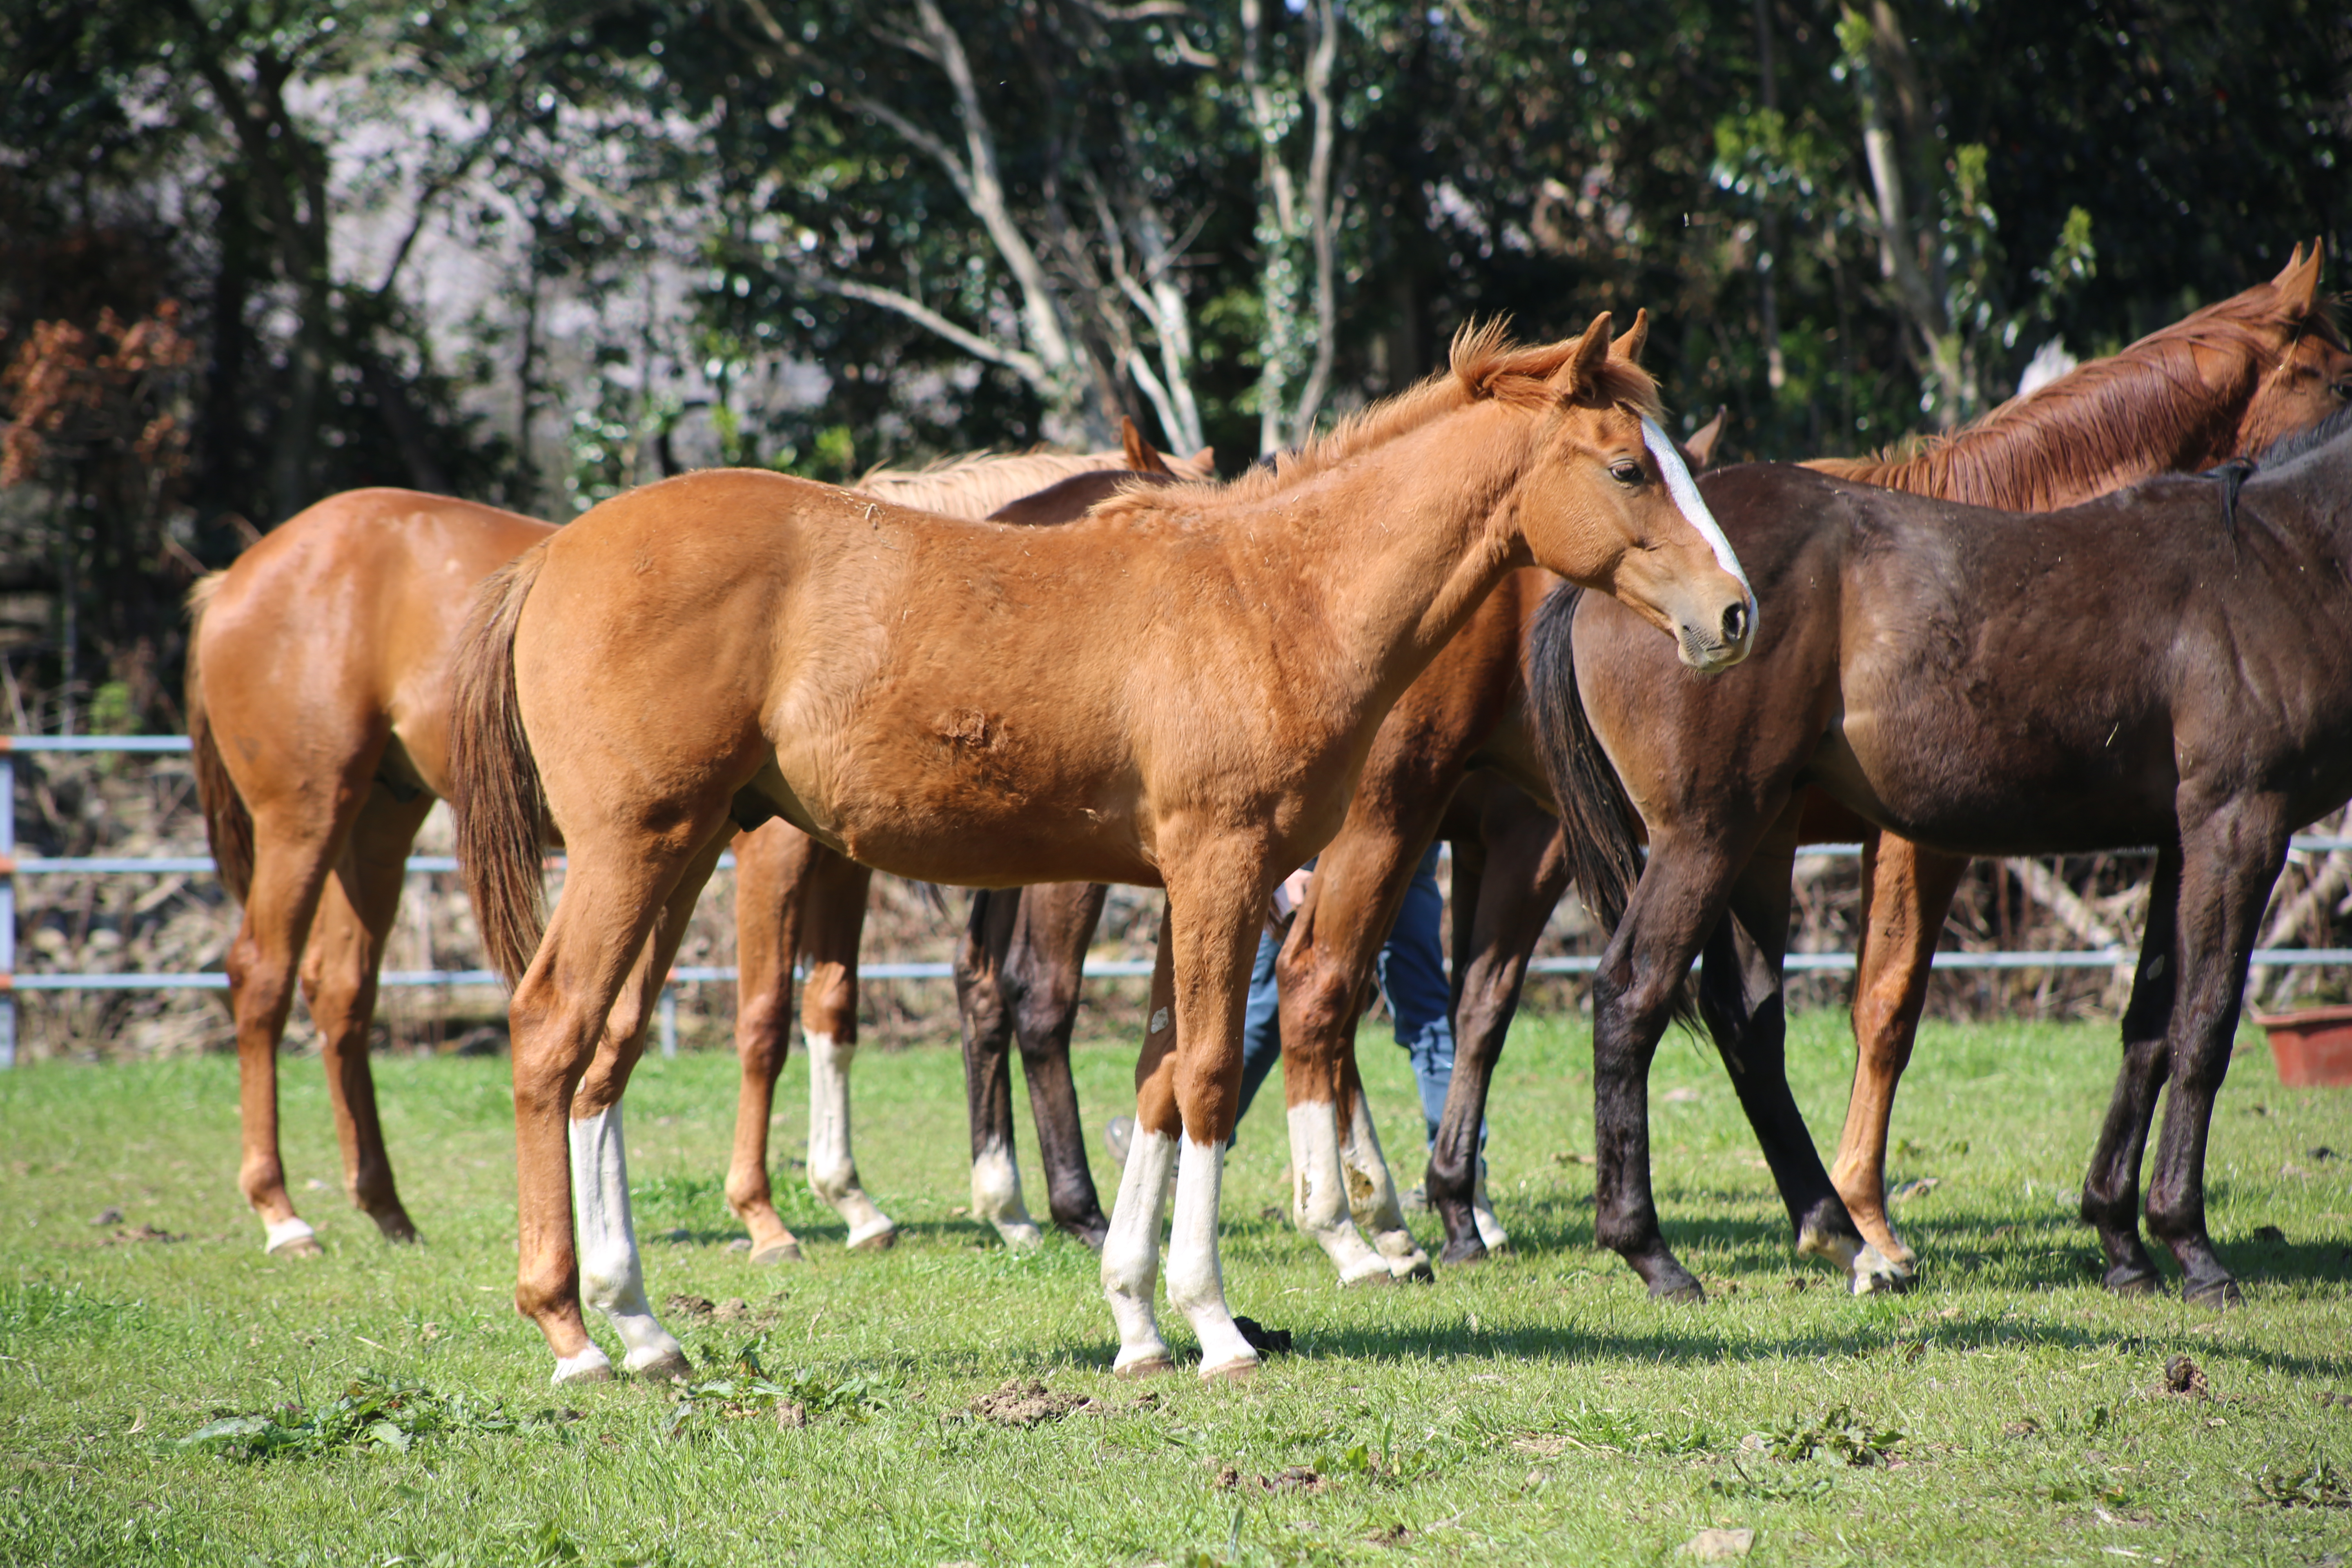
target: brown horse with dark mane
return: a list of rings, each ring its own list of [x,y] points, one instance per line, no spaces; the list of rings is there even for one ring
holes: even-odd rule
[[[1633,888],[1594,981],[1597,1231],[1661,1297],[1702,1294],[1661,1236],[1650,1192],[1645,1089],[1649,1062],[1695,956],[1705,953],[1696,998],[1800,1233],[1825,1247],[1861,1243],[1811,1145],[1785,1080],[1780,991],[1793,861],[1813,791],[1882,829],[1944,856],[2065,854],[2156,846],[2147,927],[2123,1028],[2124,1065],[2084,1190],[2082,1215],[2099,1231],[2113,1289],[2151,1290],[2158,1278],[2136,1225],[2140,1161],[2159,1088],[2172,1092],[2146,1204],[2149,1233],[2173,1252],[2191,1301],[2235,1300],[2240,1291],[2206,1234],[2202,1175],[2212,1101],[2226,1069],[2256,926],[2293,833],[2352,796],[2352,409],[2270,451],[2235,497],[2215,478],[2158,479],[2083,506],[2039,514],[1994,511],[1852,485],[1800,468],[1764,465],[1721,471],[1700,481],[1768,605],[1757,655],[1741,668],[1699,682],[1662,663],[1605,599],[1557,596],[1539,619],[1531,674],[1548,759],[1571,821],[1602,837],[1579,873],[1607,904]],[[1640,823],[1650,852],[1634,880]]]
[[[684,1361],[646,1303],[630,1223],[619,1106],[655,989],[732,824],[779,815],[853,859],[926,879],[984,886],[1110,879],[1168,889],[1150,1026],[1138,1073],[1137,1128],[1101,1267],[1129,1373],[1171,1366],[1153,1313],[1162,1193],[1178,1174],[1169,1291],[1201,1341],[1203,1376],[1245,1373],[1258,1360],[1227,1310],[1216,1248],[1218,1194],[1240,1066],[1238,1032],[1251,953],[1273,885],[1331,837],[1385,713],[1507,570],[1536,563],[1622,597],[1696,668],[1737,663],[1752,637],[1754,604],[1653,414],[1654,384],[1611,345],[1606,315],[1577,340],[1513,350],[1489,331],[1457,342],[1452,371],[1359,416],[1272,475],[1130,492],[1058,529],[957,523],[764,472],[717,472],[672,479],[604,503],[494,579],[461,668],[455,759],[460,851],[495,963],[518,978],[512,1006],[520,1246],[518,1305],[540,1324],[563,1379],[610,1374],[581,1316],[583,1294],[621,1333],[630,1371],[670,1372]],[[566,895],[541,931],[541,848],[551,829],[569,852]]]

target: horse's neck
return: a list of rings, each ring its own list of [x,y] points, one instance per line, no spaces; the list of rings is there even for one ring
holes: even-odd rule
[[[2095,384],[2077,391],[2062,382],[1906,459],[1832,468],[1843,478],[1972,504],[2034,512],[2074,505],[2162,473],[2202,470],[2233,455],[2235,432],[2259,384],[2259,367],[2249,363],[2221,390],[2203,384],[2195,393],[2153,401],[2145,389],[2156,369],[2137,376],[2120,367],[2106,368]]]
[[[1271,602],[1303,595],[1324,627],[1332,676],[1355,701],[1392,702],[1463,625],[1509,564],[1510,541],[1496,514],[1524,460],[1526,436],[1507,425],[1514,411],[1484,404],[1393,440],[1328,477],[1265,499],[1233,520],[1236,574],[1263,576]],[[1459,455],[1466,451],[1503,454],[1467,473]]]

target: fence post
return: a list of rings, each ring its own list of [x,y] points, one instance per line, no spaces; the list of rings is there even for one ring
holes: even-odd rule
[[[16,1058],[16,1009],[14,987],[16,947],[14,763],[8,737],[0,734],[0,1069],[14,1068]]]
[[[675,985],[666,982],[661,991],[659,1005],[659,1022],[662,1053],[665,1058],[675,1058],[677,1054],[677,1004]]]

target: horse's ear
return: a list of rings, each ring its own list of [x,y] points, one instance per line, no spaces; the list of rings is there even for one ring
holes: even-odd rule
[[[1601,366],[1609,354],[1612,320],[1610,312],[1604,311],[1595,317],[1549,384],[1564,398],[1573,398],[1597,384]]]
[[[1145,439],[1131,417],[1123,416],[1120,422],[1122,445],[1126,468],[1135,472],[1165,475],[1171,473],[1160,453]]]
[[[1681,444],[1690,458],[1695,471],[1713,466],[1717,447],[1725,431],[1728,406],[1720,405],[1716,415],[1695,433],[1685,438]]]
[[[1215,451],[1213,446],[1204,446],[1182,462],[1201,479],[1211,479],[1216,475]]]
[[[1611,356],[1638,364],[1646,342],[1649,327],[1645,307],[1637,310],[1634,323],[1611,344]]]
[[[2307,256],[2300,244],[2294,247],[2289,261],[2272,283],[2279,297],[2279,308],[2283,313],[2299,316],[2309,314],[2315,303],[2322,256],[2322,244],[2315,238]]]

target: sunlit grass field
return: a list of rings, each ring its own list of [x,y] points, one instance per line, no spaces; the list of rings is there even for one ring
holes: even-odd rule
[[[1576,1020],[1528,1019],[1516,1029],[1491,1113],[1493,1189],[1515,1250],[1425,1286],[1341,1293],[1318,1253],[1288,1227],[1279,1096],[1261,1100],[1228,1167],[1224,1263],[1234,1308],[1296,1338],[1246,1385],[1117,1382],[1093,1255],[1064,1238],[1014,1257],[966,1216],[964,1100],[953,1052],[869,1053],[856,1067],[857,1154],[868,1188],[903,1226],[895,1252],[845,1254],[839,1222],[781,1171],[807,1262],[752,1268],[720,1196],[734,1065],[718,1054],[646,1063],[628,1100],[632,1170],[652,1297],[708,1297],[727,1318],[669,1316],[709,1379],[693,1391],[626,1384],[552,1391],[538,1332],[512,1311],[511,1116],[503,1061],[397,1058],[378,1066],[391,1147],[425,1246],[394,1249],[345,1206],[317,1064],[285,1064],[289,1173],[328,1256],[269,1261],[237,1194],[234,1062],[39,1066],[0,1076],[0,1552],[6,1563],[401,1563],[1677,1562],[1702,1530],[1749,1531],[1749,1563],[2336,1563],[2352,1541],[2352,1090],[2284,1089],[2249,1029],[2219,1104],[2210,1167],[2213,1230],[2249,1300],[2226,1316],[2105,1296],[2073,1204],[2115,1068],[2112,1029],[2095,1026],[1931,1026],[1896,1111],[1897,1221],[1925,1261],[1912,1294],[1857,1300],[1790,1250],[1786,1221],[1713,1055],[1670,1036],[1652,1085],[1659,1194],[1669,1237],[1711,1292],[1704,1307],[1658,1307],[1591,1237],[1589,1036]],[[1790,1056],[1817,1142],[1835,1137],[1851,1060],[1839,1016],[1801,1018]],[[1419,1140],[1403,1056],[1372,1027],[1362,1051],[1388,1147],[1415,1181]],[[1130,1044],[1103,1041],[1077,1053],[1098,1184],[1112,1188],[1098,1127],[1129,1102]],[[805,1081],[797,1055],[782,1089],[778,1159],[801,1152]],[[972,1407],[1012,1378],[1045,1385],[1024,1426]],[[2167,1392],[2167,1361],[2187,1354],[2204,1391]]]

